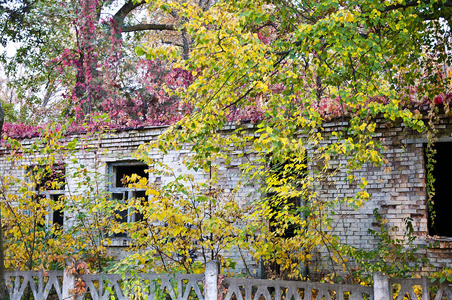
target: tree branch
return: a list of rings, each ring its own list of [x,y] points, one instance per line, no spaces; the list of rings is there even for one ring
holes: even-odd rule
[[[128,26],[121,27],[122,32],[131,32],[147,30],[157,30],[161,31],[166,30],[173,31],[177,30],[174,26],[170,25],[162,24],[140,24],[136,25]]]
[[[237,99],[223,108],[223,110],[225,110],[241,101],[243,99],[251,92],[252,92],[257,84],[257,80],[253,85],[252,87],[251,87],[243,94]],[[272,65],[275,69],[281,62],[287,58],[288,54],[287,54],[285,55],[284,55]],[[274,70],[270,75],[271,78],[272,76],[276,74],[278,70]]]
[[[140,6],[144,4],[146,2],[138,2],[134,3],[134,1],[130,0],[128,0],[120,9],[114,16],[115,21],[116,19],[117,24],[123,24],[123,22],[125,18],[131,11]]]

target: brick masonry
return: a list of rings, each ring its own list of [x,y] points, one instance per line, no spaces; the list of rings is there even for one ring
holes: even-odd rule
[[[358,210],[346,207],[338,207],[332,228],[335,234],[341,237],[342,241],[353,246],[370,250],[375,248],[377,242],[373,236],[368,233],[369,228],[378,230],[379,226],[373,214],[374,209],[377,208],[380,215],[387,220],[387,228],[397,228],[391,233],[394,238],[402,238],[405,226],[404,219],[411,218],[415,233],[417,238],[415,243],[420,246],[428,246],[428,250],[420,250],[419,254],[428,257],[433,268],[425,266],[423,270],[423,274],[452,265],[452,238],[448,237],[429,236],[427,221],[428,217],[424,147],[427,142],[427,135],[412,131],[401,124],[391,124],[382,119],[376,121],[379,125],[375,135],[381,142],[384,147],[383,154],[388,163],[381,167],[366,165],[354,173],[359,178],[364,177],[368,180],[367,191],[371,194],[371,198]],[[327,186],[325,183],[319,191],[326,201],[342,197],[352,196],[359,190],[345,182],[346,175],[345,171],[340,171]],[[452,142],[452,118],[441,118],[437,127],[437,142]],[[334,128],[335,130],[342,125],[331,123],[325,129],[326,134]]]
[[[385,148],[384,155],[389,163],[383,167],[365,166],[354,174],[360,177],[366,177],[368,181],[368,191],[372,198],[356,211],[347,207],[340,207],[336,213],[333,229],[334,233],[341,237],[342,241],[354,246],[366,249],[374,249],[376,241],[368,232],[369,228],[377,229],[373,211],[377,207],[382,217],[388,219],[388,227],[398,227],[399,231],[394,231],[394,237],[401,237],[404,226],[403,219],[407,217],[412,218],[415,232],[418,237],[417,242],[421,245],[434,245],[434,240],[441,242],[425,252],[435,269],[452,265],[452,238],[429,237],[427,226],[427,217],[424,151],[426,136],[411,131],[400,125],[388,124],[379,119],[380,126],[376,133],[376,138],[380,139]],[[166,127],[154,127],[145,129],[120,131],[103,135],[90,141],[86,148],[75,153],[80,163],[84,163],[89,169],[95,169],[103,174],[108,174],[108,164],[121,161],[131,161],[133,152],[143,143],[155,141]],[[344,181],[346,174],[342,170],[327,184],[322,184],[319,190],[321,197],[326,201],[341,197],[353,196],[358,190]],[[165,156],[155,150],[149,153],[150,157],[160,160],[170,165],[176,173],[190,172],[198,181],[206,180],[208,175],[201,172],[187,171],[182,162],[183,158],[191,153],[186,147],[179,151],[171,151]],[[231,192],[240,181],[240,172],[237,167],[241,162],[238,158],[233,165],[227,167],[219,162],[220,177],[218,185],[226,192]],[[239,203],[246,203],[260,197],[255,186],[243,184],[235,195]],[[438,141],[452,141],[452,118],[441,118],[439,126]],[[24,171],[15,170],[7,159],[9,152],[3,148],[0,164],[2,172],[21,177]],[[127,240],[121,239],[114,242],[111,253],[121,258],[124,254],[122,246],[127,244]],[[75,180],[69,175],[66,189],[71,192],[80,193]],[[325,135],[335,128],[345,125],[340,123],[331,123],[325,126]],[[61,157],[68,164],[67,173],[75,168],[69,157]],[[258,270],[258,266],[247,255],[248,267]],[[30,144],[30,140],[22,140],[25,146]],[[243,270],[245,266],[239,265],[237,270]],[[239,253],[235,251],[232,255],[239,257]],[[76,136],[67,136],[68,141]],[[168,178],[158,178],[164,182]],[[104,189],[109,188],[105,182]],[[432,271],[427,267],[424,271]],[[150,178],[152,182],[157,178]]]

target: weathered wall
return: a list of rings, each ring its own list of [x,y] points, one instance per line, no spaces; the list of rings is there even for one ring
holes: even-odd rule
[[[146,129],[121,131],[102,134],[93,134],[89,137],[77,135],[66,136],[67,142],[77,138],[79,147],[69,155],[57,155],[55,162],[66,164],[66,178],[65,195],[81,194],[86,192],[78,187],[78,178],[74,174],[81,165],[89,171],[104,175],[97,183],[100,189],[108,190],[112,180],[109,176],[109,164],[122,162],[126,164],[137,160],[132,156],[141,144],[156,141],[166,127],[156,127]],[[173,169],[176,175],[184,173],[193,175],[195,181],[204,181],[209,179],[210,174],[201,171],[187,170],[183,163],[183,158],[191,154],[187,146],[181,150],[175,151],[173,150],[164,155],[157,150],[150,150],[149,158],[161,161]],[[226,167],[219,164],[220,174],[218,184],[225,194],[232,193],[240,179],[240,171],[235,167]],[[109,248],[109,253],[119,259],[127,255],[126,249],[129,244],[129,238],[111,238],[112,243]],[[17,178],[23,178],[25,171],[16,169],[5,159],[0,159],[0,169],[3,173],[7,172]],[[248,186],[234,194],[238,202],[243,204],[249,202],[249,196],[256,190]],[[148,181],[164,183],[175,178],[162,177],[156,178],[151,175]],[[250,256],[244,253],[248,267],[252,269],[259,269]],[[25,155],[26,159],[19,162],[29,166],[33,165],[32,158]],[[69,225],[74,216],[65,212],[65,224]],[[20,141],[26,149],[33,143],[34,139]],[[245,271],[245,266],[239,259],[236,269],[240,272]],[[229,255],[237,258],[241,255],[237,249],[233,249]],[[9,150],[2,149],[2,157],[7,158]],[[240,162],[234,162],[236,166]]]
[[[381,141],[384,148],[384,157],[388,163],[381,167],[367,165],[354,173],[358,178],[365,177],[368,181],[367,190],[371,195],[370,200],[357,210],[345,206],[337,207],[336,214],[332,227],[335,234],[341,237],[342,241],[353,246],[369,250],[375,249],[377,242],[374,237],[368,233],[368,229],[380,230],[373,213],[374,209],[378,209],[378,213],[387,220],[387,229],[398,228],[394,231],[390,231],[394,238],[402,238],[405,226],[404,219],[411,218],[413,227],[417,238],[416,243],[420,246],[428,246],[429,250],[420,250],[419,255],[426,255],[429,259],[434,268],[424,267],[425,272],[436,270],[452,265],[452,238],[432,236],[429,235],[427,222],[428,210],[427,205],[426,176],[424,152],[424,146],[427,141],[427,134],[420,134],[404,127],[403,125],[394,125],[378,119],[379,126],[375,136]],[[347,183],[345,179],[347,175],[345,171],[341,171],[328,182],[323,184],[319,191],[324,200],[329,201],[343,197],[353,197],[360,189]],[[442,118],[437,126],[438,132],[438,142],[450,142],[452,134],[452,118]],[[333,123],[325,125],[325,134],[338,129],[342,123]],[[329,263],[319,262],[320,268],[328,268]],[[320,259],[322,253],[318,253],[317,259]]]
[[[372,198],[358,210],[343,206],[337,208],[333,229],[334,233],[340,236],[343,242],[360,248],[373,249],[377,242],[368,232],[369,228],[378,229],[377,224],[372,211],[377,208],[382,217],[388,219],[388,227],[399,227],[395,234],[401,237],[404,226],[403,218],[413,218],[413,225],[420,245],[432,244],[432,238],[428,236],[427,221],[426,191],[424,161],[424,149],[425,137],[399,126],[392,127],[380,120],[381,125],[376,134],[385,147],[384,155],[388,162],[384,167],[365,166],[355,174],[359,177],[366,177],[368,181],[368,190]],[[146,129],[121,131],[107,134],[90,141],[85,149],[79,149],[76,153],[79,162],[91,169],[96,169],[101,173],[107,175],[109,163],[132,160],[132,154],[141,144],[156,140],[165,128],[158,127]],[[344,182],[346,172],[340,172],[328,183],[324,183],[319,191],[322,198],[328,201],[340,197],[353,197],[359,189]],[[452,239],[441,239],[440,245],[427,250],[427,254],[435,268],[439,268],[452,265]],[[161,160],[169,165],[178,173],[188,172],[182,163],[183,158],[190,153],[188,149],[177,151],[171,151],[164,156],[155,150],[150,153],[150,157]],[[240,180],[240,171],[235,167],[220,165],[221,174],[218,185],[228,194]],[[243,185],[235,196],[240,204],[255,200],[259,195],[253,185]],[[452,119],[443,118],[438,126],[440,141],[452,141]],[[116,240],[111,248],[111,252],[119,257],[124,255],[123,246],[127,244],[127,239],[121,238]],[[1,170],[10,172],[19,177],[24,175],[10,167],[8,160],[2,159],[0,163]],[[67,192],[79,193],[75,179],[68,175]],[[337,122],[325,125],[325,135],[342,125]],[[210,174],[191,171],[196,180],[206,180]],[[71,161],[71,157],[61,157],[68,165],[67,172],[76,167]],[[249,267],[257,270],[258,266],[247,257]],[[239,263],[237,270],[242,271],[245,265]],[[7,157],[9,151],[3,151],[3,158]],[[104,182],[102,187],[108,189],[108,182]],[[232,253],[239,258],[239,252]],[[151,183],[157,178],[150,178]],[[69,135],[68,140],[75,138]],[[22,141],[26,145],[30,141]],[[158,180],[166,181],[165,177]]]

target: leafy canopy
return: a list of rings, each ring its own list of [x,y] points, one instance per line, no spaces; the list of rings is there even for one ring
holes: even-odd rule
[[[405,126],[420,131],[426,128],[417,109],[445,105],[447,110],[451,99],[448,67],[450,60],[446,46],[450,38],[451,1],[268,1],[256,0],[219,1],[207,10],[200,9],[194,1],[152,1],[153,5],[181,14],[187,21],[180,28],[191,35],[193,41],[189,59],[177,58],[177,53],[166,47],[140,47],[136,52],[152,59],[177,59],[177,65],[194,74],[194,83],[176,93],[183,103],[192,107],[193,111],[166,132],[158,142],[150,146],[159,148],[164,152],[190,144],[193,155],[186,160],[189,167],[208,171],[218,161],[240,165],[247,183],[261,185],[263,194],[271,195],[260,201],[250,215],[247,235],[255,238],[255,257],[279,264],[286,275],[298,276],[298,262],[309,260],[308,252],[317,247],[327,247],[335,264],[347,268],[346,260],[341,254],[340,240],[327,232],[331,229],[331,212],[344,205],[357,209],[371,196],[365,191],[369,180],[356,176],[363,165],[384,166],[381,143],[375,137],[377,115],[389,123],[402,121]],[[346,172],[346,183],[356,187],[354,197],[338,197],[331,201],[318,191],[324,182],[336,183],[338,172]],[[259,223],[265,219],[271,227],[288,228],[296,224],[295,237],[281,241],[282,231],[267,232]],[[288,163],[283,177],[275,178],[271,165]],[[302,205],[294,211],[288,200],[294,197],[302,199]],[[326,131],[323,124],[339,120],[340,125]],[[274,201],[279,201],[280,212],[276,213],[271,208]]]

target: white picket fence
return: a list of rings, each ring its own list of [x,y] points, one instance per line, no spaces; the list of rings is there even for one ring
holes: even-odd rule
[[[23,271],[7,272],[6,279],[10,300],[32,299],[37,300],[79,300],[83,299],[102,300],[112,299],[123,300],[129,299],[128,295],[140,294],[140,299],[155,300],[321,300],[376,300],[401,299],[434,300],[447,299],[452,300],[452,287],[448,284],[431,283],[427,278],[413,279],[395,279],[379,274],[374,274],[374,286],[369,286],[308,282],[230,278],[220,275],[218,262],[212,261],[207,264],[205,274],[177,274],[173,275],[139,274],[135,276],[124,276],[117,274],[88,274],[75,276],[62,271]]]

